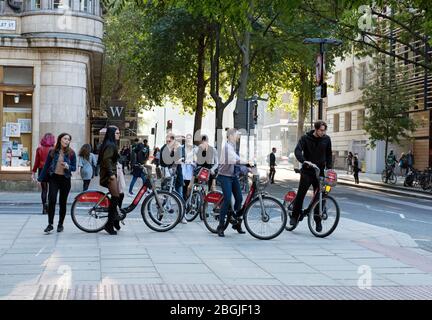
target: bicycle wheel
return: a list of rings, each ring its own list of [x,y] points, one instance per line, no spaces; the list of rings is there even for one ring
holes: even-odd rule
[[[330,196],[325,196],[323,199],[322,213],[319,217],[317,216],[315,221],[315,214],[314,216],[315,209],[319,210],[318,208],[319,204],[319,200],[314,203],[308,216],[308,225],[311,233],[318,237],[324,238],[331,234],[336,228],[338,224],[340,216],[340,209],[335,199]],[[322,230],[318,231],[316,227],[317,222],[321,222]]]
[[[287,213],[284,207],[280,201],[272,197],[263,195],[261,199],[258,197],[251,201],[244,212],[244,220],[245,226],[249,233],[256,238],[262,240],[269,240],[278,236],[284,229],[287,223]]]
[[[391,184],[396,184],[397,180],[397,175],[393,172],[391,172],[391,173],[388,180]]]
[[[220,209],[220,205],[216,203],[208,202],[204,202],[203,209],[203,220],[206,227],[209,231],[213,233],[217,233],[217,228],[219,224]],[[228,212],[224,226],[224,230],[228,227],[230,215]]]
[[[190,222],[194,221],[200,212],[202,207],[203,200],[203,196],[201,192],[199,191],[194,191],[191,197],[191,201],[188,209],[185,213],[185,217],[188,222]]]
[[[385,170],[383,170],[381,175],[382,181],[383,183],[387,183],[386,179],[387,175],[387,171]]]
[[[290,203],[286,201],[284,201],[283,205],[287,213],[287,218],[288,218],[287,222],[285,226],[285,230],[290,231],[292,231],[297,227],[298,223],[298,221],[295,225],[291,225],[289,219],[291,219],[293,206],[293,202]]]
[[[169,231],[176,226],[179,222],[181,218],[181,204],[179,200],[171,193],[164,191],[157,191],[158,197],[163,208],[159,208],[156,197],[154,192],[145,199],[142,205],[141,209],[141,213],[144,221],[147,226],[154,231],[161,232]]]
[[[73,223],[81,230],[88,233],[95,233],[101,231],[104,227],[108,220],[108,209],[110,200],[107,196],[98,206],[98,203],[105,194],[101,192],[97,191],[88,191],[80,194],[76,197],[72,205],[71,210],[71,215]]]

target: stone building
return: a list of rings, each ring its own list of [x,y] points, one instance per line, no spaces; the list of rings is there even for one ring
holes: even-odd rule
[[[40,138],[48,131],[56,136],[64,131],[72,134],[72,148],[78,151],[81,145],[91,141],[90,122],[91,111],[99,105],[101,86],[101,72],[103,49],[103,24],[99,0],[9,0],[0,2],[0,120],[2,124],[2,147],[0,177],[2,190],[21,183],[21,187],[27,186],[31,176],[31,170]],[[12,148],[12,161],[8,150]]]

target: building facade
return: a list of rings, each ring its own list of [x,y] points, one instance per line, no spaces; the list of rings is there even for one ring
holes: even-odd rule
[[[363,128],[365,116],[364,106],[361,102],[362,92],[367,80],[372,60],[370,57],[358,59],[353,56],[347,56],[344,60],[337,58],[335,62],[334,72],[328,75],[329,92],[325,110],[325,118],[329,124],[328,133],[332,138],[332,144],[335,155],[336,168],[346,168],[346,157],[349,151],[358,154],[365,172],[374,173],[379,173],[384,169],[385,159],[385,143],[381,140],[373,150],[367,147],[369,137]],[[430,110],[416,107],[409,113],[419,124],[418,129],[414,132],[411,140],[401,141],[401,145],[389,144],[389,150],[393,150],[399,159],[402,152],[413,151],[415,158],[415,168],[422,169],[431,166],[430,133]]]
[[[56,136],[63,132],[71,133],[72,137],[71,147],[78,152],[82,144],[91,142],[90,121],[92,110],[97,108],[100,98],[102,57],[104,48],[102,43],[103,31],[103,23],[99,1],[95,0],[9,0],[0,2],[0,120],[2,124],[2,146],[0,179],[3,189],[12,185],[8,181],[30,181],[31,170],[40,138],[49,131]]]

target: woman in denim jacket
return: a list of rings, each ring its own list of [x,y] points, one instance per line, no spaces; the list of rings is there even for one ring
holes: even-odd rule
[[[67,133],[63,133],[58,136],[56,146],[49,152],[42,171],[38,178],[39,182],[49,182],[49,194],[48,217],[49,223],[44,232],[48,233],[53,230],[54,219],[57,195],[60,191],[60,197],[59,201],[60,207],[59,216],[59,222],[57,228],[57,232],[61,232],[64,230],[63,225],[66,214],[66,208],[67,200],[71,187],[71,178],[72,174],[76,169],[76,154],[70,147],[71,135]]]

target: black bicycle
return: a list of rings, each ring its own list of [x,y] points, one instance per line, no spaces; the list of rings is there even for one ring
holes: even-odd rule
[[[382,180],[383,183],[387,183],[396,184],[397,180],[397,175],[395,174],[394,167],[389,165],[386,165],[386,167],[382,172],[381,176]]]

